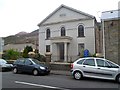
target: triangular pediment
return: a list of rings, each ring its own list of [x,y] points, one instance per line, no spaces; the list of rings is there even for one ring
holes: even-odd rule
[[[62,5],[59,7],[49,15],[47,15],[49,16],[45,18],[42,22],[38,24],[38,26],[45,25],[49,24],[62,22],[75,20],[84,19],[91,19],[95,17],[93,16],[88,14],[77,10],[66,6],[64,5]]]

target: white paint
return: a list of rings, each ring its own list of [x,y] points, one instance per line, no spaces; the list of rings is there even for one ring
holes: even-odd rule
[[[111,11],[102,12],[101,19],[105,20],[118,18],[120,17],[120,10],[109,10]]]
[[[77,13],[76,10],[73,9],[72,10],[70,6],[69,9],[65,7],[59,7],[58,11],[57,12],[53,11],[52,15],[47,19],[45,19],[40,26],[39,31],[39,51],[43,56],[46,52],[46,45],[51,45],[51,51],[50,51],[52,54],[52,61],[56,61],[57,59],[57,58],[54,57],[58,57],[58,60],[60,59],[59,43],[64,42],[69,42],[64,46],[68,49],[65,49],[64,54],[64,61],[76,60],[77,57],[78,59],[78,44],[83,43],[84,43],[85,47],[85,49],[88,49],[91,54],[94,54],[95,52],[95,30],[94,25],[96,24],[94,18],[90,18],[91,15],[87,15],[82,12]],[[55,45],[52,44],[53,40],[46,40],[46,30],[48,28],[50,28],[51,38],[56,37],[61,37],[61,27],[64,26],[66,30],[66,36],[73,38],[71,39],[60,39],[54,40]],[[78,27],[79,25],[83,25],[84,27],[84,33],[85,37],[78,37]],[[61,18],[60,20],[59,14],[66,13],[66,18]],[[68,57],[68,58],[66,57],[67,55]],[[68,47],[69,44],[69,49]],[[69,23],[68,21],[69,19]],[[43,33],[44,31],[45,33]],[[71,58],[72,56],[72,60]],[[69,60],[66,60],[67,59]]]
[[[44,85],[36,84],[26,82],[16,81],[15,82],[15,83],[20,84],[28,85],[33,86],[41,87],[54,89],[65,90],[70,90],[68,89],[67,89],[56,87]]]

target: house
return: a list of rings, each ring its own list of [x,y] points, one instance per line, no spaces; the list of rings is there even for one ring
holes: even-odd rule
[[[4,51],[12,49],[18,51],[19,52],[23,52],[23,51],[26,46],[30,46],[34,49],[36,49],[36,45],[35,45],[31,43],[25,43],[21,44],[8,44],[4,46]]]
[[[120,15],[119,17],[120,13],[120,10],[112,10],[108,11],[102,12],[101,21],[102,21],[103,35],[103,43],[104,57],[108,59],[117,63],[120,63],[118,62],[119,60],[119,50],[120,46],[119,44],[120,40],[119,42],[120,38],[119,40],[120,36],[119,37],[120,33],[119,31],[120,25]]]
[[[60,61],[67,62],[76,60],[79,57],[83,54],[83,50],[87,49],[92,54],[99,53],[101,49],[99,39],[100,39],[98,34],[99,32],[98,24],[95,17],[91,15],[78,10],[72,8],[64,5],[61,5],[54,11],[49,15],[41,22],[38,24],[39,28],[39,52],[44,55],[44,54],[48,53],[51,54],[51,60],[54,61]]]
[[[4,39],[3,41],[2,37],[0,37],[0,59],[2,56],[4,43]]]

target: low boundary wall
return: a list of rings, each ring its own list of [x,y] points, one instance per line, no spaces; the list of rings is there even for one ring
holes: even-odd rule
[[[71,63],[57,62],[39,62],[45,64],[51,68],[51,70],[57,70],[70,71],[71,67],[70,68],[71,64]],[[7,62],[11,64],[14,64],[12,63],[16,60],[8,60]]]

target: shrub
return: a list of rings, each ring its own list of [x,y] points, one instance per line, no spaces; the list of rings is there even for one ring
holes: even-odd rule
[[[34,58],[42,62],[46,62],[46,57],[43,55],[38,54],[40,53],[36,53]]]
[[[11,60],[15,60],[21,57],[20,52],[16,51],[12,49],[5,51],[3,55],[2,56],[3,59]]]
[[[95,53],[91,56],[96,57],[96,53]]]

